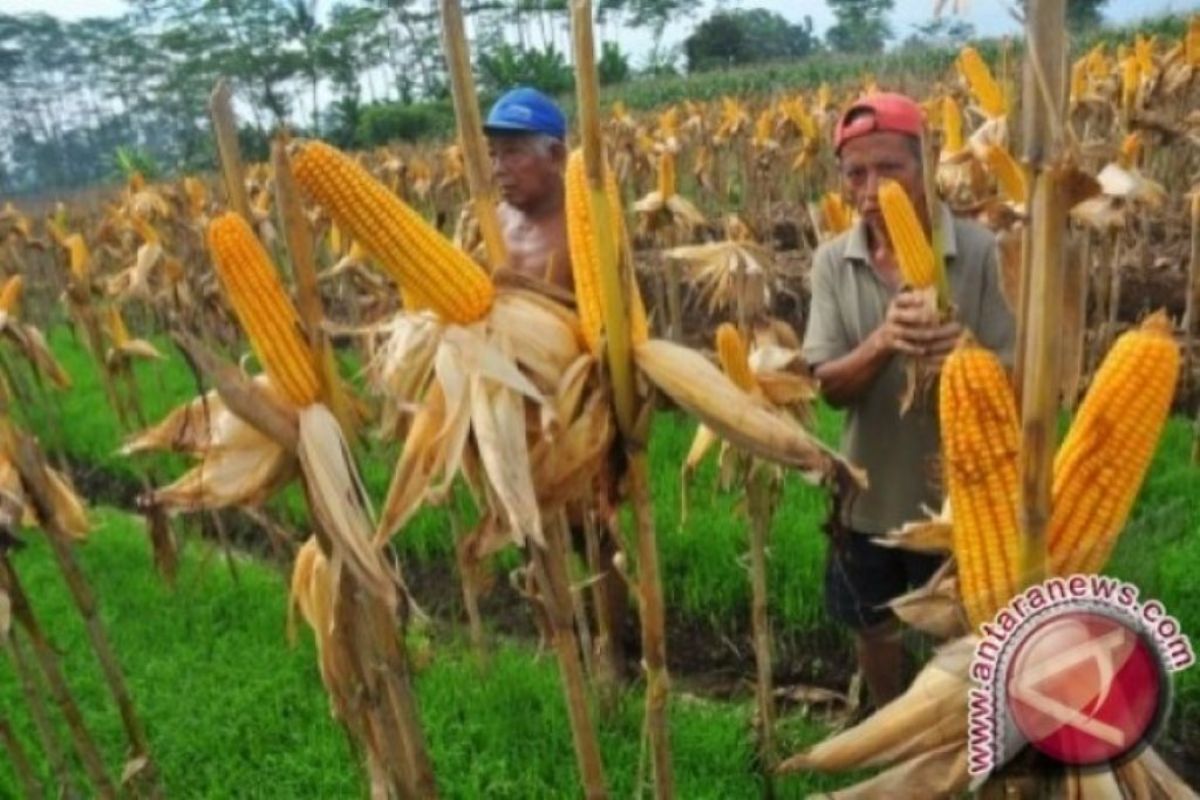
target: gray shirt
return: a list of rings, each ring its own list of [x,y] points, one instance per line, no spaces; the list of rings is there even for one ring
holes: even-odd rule
[[[869,488],[844,506],[842,522],[854,530],[878,535],[921,517],[921,504],[937,509],[941,503],[939,464],[940,437],[934,398],[915,405],[901,418],[899,401],[905,386],[904,356],[892,355],[863,393],[849,405],[840,450],[849,461],[867,470]],[[811,275],[812,298],[803,346],[803,357],[813,366],[847,355],[881,325],[894,292],[881,280],[872,263],[865,224],[860,220],[853,228],[817,249]],[[991,232],[974,222],[954,218],[943,204],[943,231],[954,230],[945,243],[946,271],[959,322],[985,346],[996,351],[1006,363],[1011,363],[1015,334],[1013,317],[1001,294],[995,238]]]

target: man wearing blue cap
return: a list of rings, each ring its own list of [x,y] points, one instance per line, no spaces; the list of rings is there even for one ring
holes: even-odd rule
[[[567,242],[563,179],[567,155],[565,117],[553,100],[535,89],[523,87],[506,92],[493,106],[483,127],[489,141],[494,180],[503,200],[497,212],[508,252],[508,268],[571,292],[573,283]]]
[[[567,157],[565,117],[553,100],[535,89],[521,86],[506,93],[493,106],[484,125],[491,154],[494,180],[503,200],[497,212],[508,253],[507,268],[564,291],[573,299],[573,279],[567,239],[564,178]],[[628,591],[623,579],[611,565],[620,545],[609,534],[601,533],[599,560],[608,567],[599,578],[601,602],[614,635],[607,648],[613,671],[619,676],[627,670],[624,635],[628,626]],[[582,526],[572,524],[572,540],[577,551],[584,551]]]

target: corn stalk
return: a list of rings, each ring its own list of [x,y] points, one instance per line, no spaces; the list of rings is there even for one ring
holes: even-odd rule
[[[13,621],[22,628],[29,639],[50,691],[67,724],[73,743],[97,796],[104,798],[117,798],[116,788],[108,775],[96,744],[89,731],[60,667],[58,654],[43,632],[17,574],[5,552],[0,551],[0,588],[9,596]]]
[[[14,630],[0,632],[0,646],[12,662],[27,708],[37,730],[40,743],[47,758],[60,797],[75,797],[76,792],[61,744],[52,723],[33,669],[21,647]]]
[[[1064,157],[1063,124],[1066,109],[1065,0],[1033,0],[1027,12],[1026,29],[1029,46],[1024,69],[1024,157],[1030,173],[1030,224],[1026,233],[1022,285],[1020,332],[1022,336],[1021,368],[1021,440],[1019,461],[1021,552],[1020,581],[1025,585],[1041,582],[1046,573],[1046,532],[1051,510],[1051,481],[1056,439],[1061,351],[1058,338],[1061,325],[1068,207],[1062,180],[1069,165]]]
[[[579,640],[575,632],[575,618],[568,570],[565,539],[567,532],[565,521],[560,513],[550,520],[543,530],[546,546],[531,545],[531,559],[540,594],[550,622],[552,642],[559,664],[571,727],[572,737],[585,795],[590,800],[608,797],[599,748],[588,704],[585,675],[581,660]]]
[[[591,206],[600,253],[599,280],[603,308],[606,356],[616,418],[627,450],[629,487],[637,539],[637,562],[643,653],[647,682],[645,711],[656,797],[661,799],[674,797],[667,718],[669,686],[665,648],[665,615],[654,524],[645,439],[648,429],[649,409],[642,415],[636,393],[629,313],[633,262],[620,260],[604,189],[604,160],[593,33],[591,0],[572,0],[571,21],[577,81],[579,120]]]
[[[229,206],[249,222],[253,221],[244,182],[235,116],[232,107],[232,88],[227,80],[221,78],[210,95],[209,108]]]
[[[777,491],[775,469],[766,463],[751,463],[747,477],[746,496],[750,525],[750,569],[752,593],[751,617],[756,666],[756,699],[758,710],[757,720],[760,764],[769,793],[778,759],[774,735],[775,707],[773,697],[773,674],[767,581],[767,547]]]
[[[1187,360],[1185,372],[1188,383],[1194,387],[1195,383],[1195,364],[1194,351],[1197,329],[1200,325],[1200,190],[1192,195],[1190,207],[1191,244],[1188,274],[1188,291],[1185,315],[1185,351]],[[1200,410],[1198,410],[1194,427],[1191,459],[1193,464],[1200,463]]]
[[[463,14],[459,0],[441,0],[442,41],[451,82],[451,87],[459,138],[471,201],[485,246],[490,268],[493,272],[505,266],[507,254],[496,211],[497,196],[491,179],[487,147],[484,140],[478,100],[472,74]]]
[[[9,723],[4,717],[0,717],[0,740],[8,754],[11,763],[18,778],[18,783],[22,787],[26,797],[33,798],[42,796],[43,792],[41,785],[34,774],[23,747],[15,736]]]
[[[408,612],[408,598],[402,587],[395,586],[381,553],[370,547],[353,566],[345,562],[346,549],[364,545],[347,537],[369,538],[354,528],[369,528],[363,497],[331,496],[337,482],[334,466],[349,472],[351,481],[359,480],[345,441],[309,441],[301,433],[304,415],[315,410],[319,420],[323,406],[336,411],[338,382],[329,359],[322,364],[318,403],[294,416],[276,407],[233,366],[223,362],[191,335],[178,330],[174,337],[191,362],[214,382],[217,393],[231,411],[300,459],[301,485],[320,550],[329,563],[336,565],[333,635],[348,664],[335,700],[342,721],[365,750],[373,792],[394,795],[405,800],[438,796],[411,683],[411,671],[403,635]],[[301,218],[283,142],[275,142],[277,165],[283,175],[280,204],[289,238],[288,243],[303,297],[302,302],[309,336],[321,337],[321,309],[309,234]],[[224,80],[213,93],[212,110],[227,191],[232,199],[243,189],[237,138],[221,140],[221,131],[237,131]],[[315,465],[330,470],[324,475],[314,472],[313,460],[343,459],[345,463]]]
[[[0,426],[0,435],[25,488],[85,627],[88,638],[102,670],[103,677],[118,709],[131,749],[131,763],[137,771],[138,782],[150,797],[163,796],[143,726],[137,714],[123,674],[98,613],[98,605],[94,594],[73,554],[69,535],[59,524],[53,494],[48,482],[44,457],[34,442],[7,423]]]

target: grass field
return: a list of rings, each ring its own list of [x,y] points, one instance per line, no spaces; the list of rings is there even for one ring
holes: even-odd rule
[[[364,790],[346,738],[330,717],[307,629],[294,649],[286,641],[286,585],[277,572],[252,562],[240,564],[236,583],[209,545],[192,543],[173,592],[154,575],[139,522],[116,510],[98,510],[96,531],[78,555],[100,598],[103,619],[122,662],[171,797],[333,798],[362,796]],[[576,784],[570,738],[553,659],[535,659],[527,646],[502,642],[483,677],[455,631],[441,631],[415,646],[429,660],[417,680],[422,715],[444,797],[554,797]],[[679,697],[673,706],[672,725],[680,797],[750,797],[758,794],[748,730],[750,706]],[[30,546],[16,557],[21,577],[63,657],[63,666],[110,767],[120,772],[122,736],[118,718],[107,697],[76,614],[41,535],[31,531]],[[601,724],[601,742],[614,793],[629,797],[637,774],[641,694],[635,690],[624,697],[614,718]],[[0,666],[0,702],[27,747],[37,741],[8,662]],[[811,742],[820,735],[820,728],[794,719],[785,729],[791,743]],[[18,794],[8,764],[0,759],[0,797]],[[820,784],[798,778],[783,784],[784,796],[798,796]]]
[[[153,573],[140,523],[113,508],[97,509],[97,530],[79,554],[101,600],[104,619],[129,679],[173,797],[342,797],[362,794],[345,737],[330,719],[307,631],[296,649],[285,646],[286,587],[277,570],[249,558],[239,562],[237,583],[205,542],[190,537],[178,588],[169,592]],[[555,669],[550,659],[536,660],[527,644],[509,640],[500,647],[487,679],[480,679],[457,631],[439,628],[428,633],[416,648],[429,657],[417,687],[437,773],[445,797],[553,797],[575,785],[573,757]],[[678,469],[693,432],[693,424],[674,414],[659,414],[650,449],[668,620],[699,620],[717,635],[744,628],[750,591],[742,561],[746,534],[733,499],[715,490],[715,467],[709,462],[693,481],[688,528],[681,529]],[[1193,578],[1200,559],[1200,475],[1188,462],[1192,434],[1188,422],[1172,420],[1110,570],[1163,601],[1188,631],[1200,630],[1200,587]],[[758,794],[748,730],[750,705],[677,697],[672,708],[673,742],[680,797],[749,797]],[[836,636],[821,608],[824,500],[819,493],[789,478],[773,530],[769,578],[773,621],[780,638],[819,631]],[[70,394],[27,405],[26,420],[49,448],[125,481],[136,477],[135,465],[114,455],[122,434],[104,402],[95,369],[66,328],[53,330],[50,341],[77,385]],[[115,712],[108,707],[80,627],[38,533],[31,533],[31,547],[16,556],[20,573],[65,659],[68,674],[113,768],[120,763],[120,733]],[[637,776],[641,694],[634,690],[600,732],[613,793],[629,796]],[[195,394],[191,376],[174,354],[166,362],[139,365],[138,376],[152,418]],[[422,514],[397,542],[408,563],[450,559],[451,543],[444,518],[431,510]],[[1179,676],[1171,731],[1178,738],[1200,718],[1200,679],[1193,670]],[[28,747],[36,742],[7,663],[0,665],[0,701]],[[366,446],[360,457],[372,496],[381,498],[395,452]],[[796,747],[820,736],[820,727],[793,716],[783,725],[786,744]],[[841,418],[822,408],[819,425],[824,438],[835,439]],[[800,778],[783,784],[782,796],[798,796],[820,785]],[[301,506],[295,497],[282,499],[284,515],[298,521]],[[8,766],[0,767],[0,797],[14,792]],[[178,472],[180,462],[162,461],[155,468]]]

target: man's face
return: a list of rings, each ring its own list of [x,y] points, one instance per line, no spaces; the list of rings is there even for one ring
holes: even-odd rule
[[[886,179],[895,180],[907,191],[919,213],[923,215],[924,203],[924,189],[921,165],[914,151],[911,136],[892,132],[875,132],[854,138],[844,144],[840,154],[840,169],[845,190],[855,208],[869,226],[875,227],[883,225],[878,196],[879,184]]]
[[[489,137],[489,145],[494,181],[504,201],[515,208],[522,209],[534,206],[561,189],[563,167],[565,155],[561,145],[549,143],[530,135],[502,135]]]

